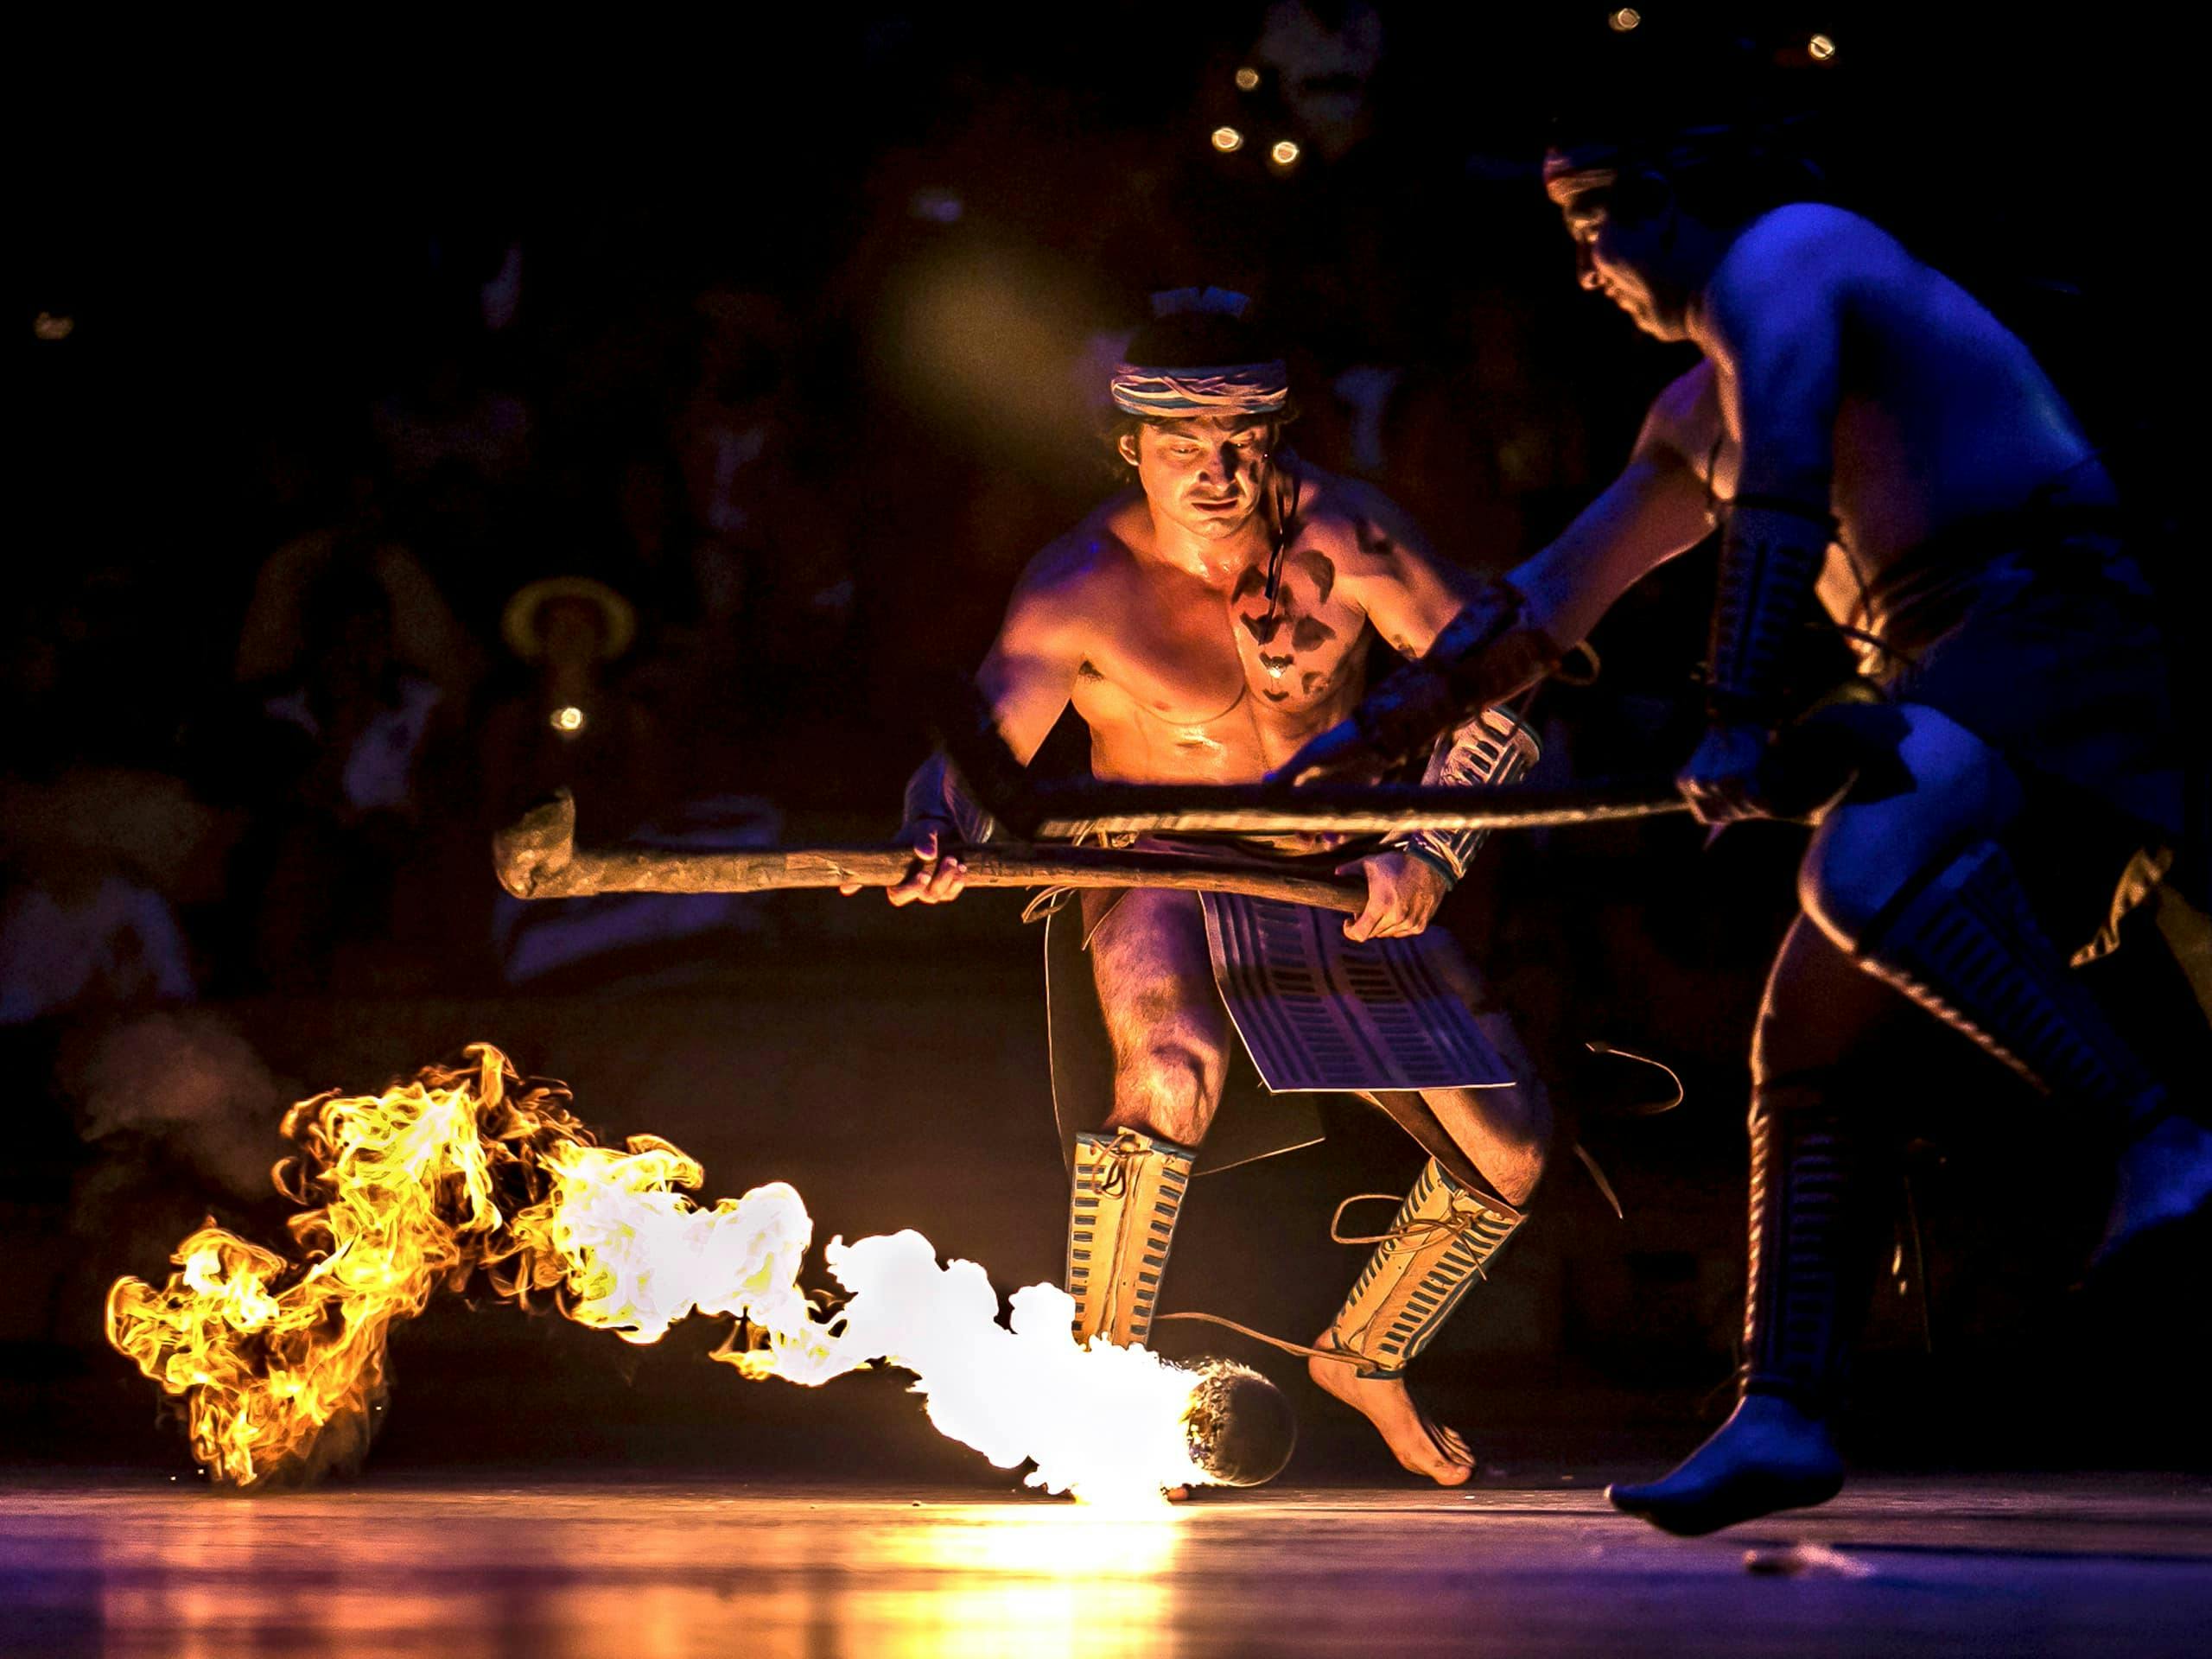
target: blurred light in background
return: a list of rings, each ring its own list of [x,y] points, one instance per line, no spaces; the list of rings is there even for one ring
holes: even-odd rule
[[[910,194],[908,203],[909,217],[943,225],[955,224],[963,218],[964,208],[963,200],[956,191],[944,188],[917,188]]]
[[[1113,309],[1091,290],[1086,272],[1032,248],[978,237],[944,245],[935,256],[906,262],[893,276],[874,326],[873,365],[887,378],[889,395],[971,451],[988,451],[994,461],[1058,478],[1090,456],[1097,447],[1085,397],[1103,397],[1103,374],[1078,397],[1072,376],[1090,332]]]
[[[1834,57],[1836,51],[1835,44],[1830,37],[1821,34],[1816,34],[1811,36],[1808,43],[1808,54],[1816,61],[1827,61]]]
[[[572,705],[556,708],[550,714],[550,723],[556,731],[566,734],[572,734],[580,731],[586,723],[586,716],[580,708]]]
[[[1211,136],[1211,142],[1216,149],[1224,154],[1232,153],[1241,149],[1244,142],[1241,130],[1232,126],[1224,125],[1214,129]]]
[[[1616,10],[1610,14],[1608,19],[1609,27],[1615,32],[1627,32],[1637,27],[1642,21],[1640,12],[1634,8],[1624,7]]]
[[[35,337],[40,340],[56,341],[68,338],[73,331],[74,325],[73,317],[65,315],[58,315],[41,310],[36,315],[34,324]]]
[[[1277,142],[1271,149],[1270,156],[1274,163],[1286,168],[1294,166],[1299,160],[1301,153],[1300,146],[1291,140],[1287,139]]]
[[[1257,70],[1249,67],[1241,67],[1236,70],[1234,76],[1235,86],[1241,91],[1249,92],[1255,90],[1260,83],[1260,74]]]

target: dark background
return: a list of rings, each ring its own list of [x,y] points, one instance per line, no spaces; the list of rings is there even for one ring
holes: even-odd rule
[[[106,1283],[147,1274],[205,1214],[272,1237],[283,1211],[264,1185],[283,1103],[328,1086],[372,1090],[480,1039],[571,1084],[606,1134],[662,1133],[705,1160],[711,1192],[792,1179],[828,1236],[914,1225],[1011,1287],[1058,1274],[1064,1192],[1050,1128],[1037,940],[1002,896],[895,916],[875,898],[495,906],[484,838],[552,782],[574,784],[593,838],[856,840],[885,834],[925,736],[918,688],[981,655],[1021,563],[1108,488],[1086,402],[1149,289],[1205,282],[1248,290],[1294,344],[1302,454],[1380,483],[1465,564],[1501,569],[1541,544],[1618,467],[1649,394],[1687,364],[1572,284],[1569,248],[1535,181],[1548,116],[1602,89],[1698,91],[1741,40],[1814,109],[1836,188],[1976,288],[2057,370],[2152,523],[2189,524],[2178,411],[2198,358],[2188,16],[2111,7],[2063,29],[1988,8],[1653,5],[1626,35],[1600,6],[1139,6],[869,7],[735,24],[327,23],[316,33],[42,33],[15,65],[11,448],[0,863],[0,1413],[11,1456],[181,1467],[182,1440],[99,1331]],[[1528,1232],[1424,1363],[1421,1385],[1508,1474],[1684,1449],[1726,1401],[1741,1294],[1744,1056],[1760,970],[1787,915],[1798,831],[1746,827],[1714,847],[1677,823],[1499,840],[1447,914],[1510,997],[1630,1212],[1617,1222],[1564,1154]],[[1872,1460],[2170,1460],[2177,1370],[2159,1319],[2068,1294],[2105,1206],[2097,1137],[1937,1036],[1895,1078],[1923,1130],[1851,1433]],[[383,1464],[868,1467],[1001,1478],[930,1431],[884,1376],[807,1395],[702,1364],[703,1326],[643,1351],[543,1319],[450,1301],[400,1334]],[[1403,1186],[1419,1158],[1387,1128],[1346,1112],[1328,1147],[1209,1179],[1186,1212],[1168,1300],[1310,1338],[1358,1263],[1324,1236],[1337,1196]],[[1548,776],[1669,770],[1691,741],[1709,560],[1693,555],[1626,601],[1599,632],[1600,683],[1547,694]],[[628,650],[562,677],[502,639],[502,607],[529,582],[572,575],[606,583],[635,612]],[[1304,1392],[1306,1474],[1383,1471],[1365,1430]],[[1577,1057],[1592,1038],[1665,1058],[1689,1085],[1672,1116],[1624,1116],[1643,1079]],[[2169,553],[2156,566],[2185,625],[2192,570]],[[2143,967],[2137,950],[2097,970],[2127,1002]],[[566,702],[588,715],[570,742],[545,723]]]

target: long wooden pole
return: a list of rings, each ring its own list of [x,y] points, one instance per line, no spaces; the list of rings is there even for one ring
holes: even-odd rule
[[[1017,799],[1020,816],[1040,837],[1075,839],[1096,832],[1274,835],[1324,831],[1359,835],[1575,826],[1653,817],[1689,810],[1671,779],[1604,779],[1562,790],[1510,785],[1480,788],[1415,785],[1187,786],[1092,783],[1039,783]]]
[[[583,849],[575,843],[575,801],[564,791],[494,837],[494,868],[504,887],[520,899],[548,899],[621,892],[741,893],[856,885],[887,888],[904,879],[914,859],[911,849],[899,845],[747,849],[702,852],[642,848]],[[1365,884],[1338,880],[1244,857],[1012,843],[948,848],[965,865],[967,885],[976,887],[1152,887],[1244,893],[1357,914],[1365,903]]]
[[[1560,790],[1516,785],[1482,787],[1336,784],[1165,785],[1039,779],[1016,762],[971,684],[959,680],[937,696],[938,734],[948,756],[980,804],[1015,834],[1033,839],[1075,840],[1096,832],[1274,835],[1327,832],[1371,835],[1413,831],[1575,826],[1680,813],[1689,810],[1671,776],[1600,780]]]

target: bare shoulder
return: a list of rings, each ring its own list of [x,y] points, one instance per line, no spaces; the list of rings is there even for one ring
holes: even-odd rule
[[[1119,496],[1100,505],[1071,529],[1050,542],[1031,558],[1015,583],[1015,601],[1042,607],[1084,603],[1102,582],[1111,581],[1126,569],[1131,556],[1126,539],[1126,499]]]
[[[1333,474],[1306,465],[1300,471],[1298,543],[1322,547],[1344,565],[1347,575],[1384,578],[1398,570],[1404,557],[1428,558],[1428,543],[1408,514],[1378,488],[1363,480]]]
[[[1754,220],[1732,243],[1714,276],[1715,298],[1724,300],[1731,294],[1758,295],[1780,288],[1838,287],[1865,273],[1891,270],[1912,258],[1895,237],[1869,219],[1844,208],[1824,203],[1798,202],[1776,208]]]
[[[1001,642],[1053,652],[1078,650],[1092,620],[1111,608],[1105,597],[1126,575],[1132,557],[1120,525],[1129,503],[1122,496],[1101,505],[1071,530],[1050,542],[1032,557],[1015,582],[1007,609]]]
[[[1465,568],[1439,556],[1410,516],[1379,489],[1363,480],[1338,477],[1314,470],[1308,488],[1301,493],[1301,523],[1289,563],[1313,577],[1325,604],[1332,592],[1339,603],[1364,616],[1392,649],[1410,658],[1424,652],[1480,585]]]

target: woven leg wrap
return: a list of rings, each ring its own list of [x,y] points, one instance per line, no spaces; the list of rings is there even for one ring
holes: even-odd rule
[[[1330,1328],[1328,1345],[1358,1357],[1358,1375],[1395,1378],[1441,1328],[1459,1301],[1520,1224],[1522,1217],[1491,1208],[1480,1195],[1464,1188],[1432,1157],[1404,1200]]]
[[[1079,1344],[1103,1334],[1119,1345],[1147,1342],[1178,1216],[1193,1168],[1195,1153],[1166,1140],[1126,1129],[1116,1132],[1083,1132],[1077,1135],[1065,1287],[1077,1303],[1073,1332]]]
[[[2157,1084],[2039,926],[2005,853],[1993,842],[1970,847],[1903,900],[1859,945],[1857,953],[1864,967],[1967,1036],[2044,1091],[2113,1110],[2119,1123],[2140,1128],[2164,1103]]]
[[[1848,1364],[1879,1268],[1882,1230],[1887,1219],[1871,1151],[1887,1139],[1834,1104],[1835,1085],[1811,1079],[1761,1086],[1754,1094],[1751,1117],[1750,1265],[1746,1313],[1745,1392],[1782,1395],[1811,1416],[1827,1417],[1840,1402]]]

